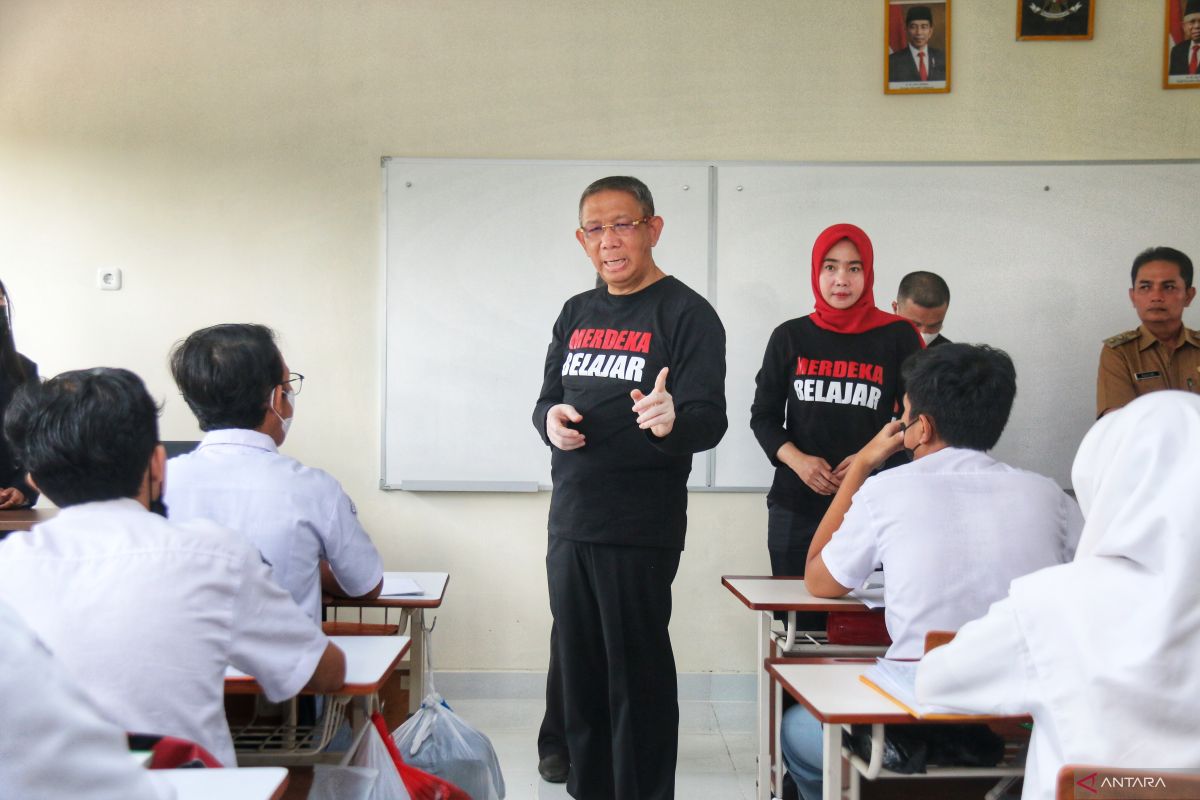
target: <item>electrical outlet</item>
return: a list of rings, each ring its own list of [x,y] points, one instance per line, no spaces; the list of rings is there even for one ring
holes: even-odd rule
[[[99,289],[109,291],[114,291],[122,289],[122,271],[118,268],[99,268],[97,271],[97,284]]]

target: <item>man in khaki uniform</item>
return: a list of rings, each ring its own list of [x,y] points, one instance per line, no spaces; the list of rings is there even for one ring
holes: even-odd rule
[[[1157,390],[1174,389],[1200,393],[1200,333],[1184,327],[1182,320],[1183,310],[1190,305],[1196,293],[1193,283],[1193,264],[1186,254],[1169,247],[1156,247],[1145,250],[1136,257],[1131,270],[1132,284],[1129,296],[1141,322],[1138,328],[1106,339],[1100,356],[1097,386],[1097,417],[1123,406],[1137,397]]]

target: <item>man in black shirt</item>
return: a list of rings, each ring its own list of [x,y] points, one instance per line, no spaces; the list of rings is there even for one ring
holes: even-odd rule
[[[547,573],[562,678],[567,742],[571,764],[568,792],[580,800],[620,798],[673,799],[678,727],[676,672],[668,631],[672,589],[686,530],[687,481],[693,454],[716,446],[727,427],[724,393],[725,335],[718,316],[704,298],[658,268],[651,253],[664,227],[647,186],[633,177],[611,177],[594,182],[582,195],[577,238],[605,285],[568,299],[555,325],[532,423],[552,450],[552,482]]]

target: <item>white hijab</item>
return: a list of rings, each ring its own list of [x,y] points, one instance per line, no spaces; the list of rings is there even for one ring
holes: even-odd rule
[[[1200,397],[1179,391],[1163,391],[1144,396],[1099,421],[1084,438],[1073,465],[1073,484],[1086,521],[1074,562],[1017,579],[1012,585],[1011,598],[1032,657],[1048,710],[1054,715],[1067,763],[1080,757],[1150,767],[1183,766],[1171,760],[1200,758]],[[1074,754],[1074,742],[1091,752]],[[1107,753],[1094,751],[1098,739]]]

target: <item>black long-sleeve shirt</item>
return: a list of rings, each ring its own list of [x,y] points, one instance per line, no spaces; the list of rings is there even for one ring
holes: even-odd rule
[[[551,407],[562,402],[573,406],[583,418],[575,427],[587,437],[584,447],[566,452],[552,446],[552,495],[549,522],[549,535],[580,541],[683,549],[686,526],[687,484],[693,454],[717,446],[727,427],[725,396],[725,332],[716,312],[704,298],[670,275],[631,295],[611,295],[604,286],[572,297],[565,304],[554,327],[546,358],[543,387],[533,412],[533,424],[547,445],[546,416]],[[638,427],[630,393],[635,388],[649,395],[661,368],[669,367],[667,389],[673,397],[676,417],[671,433],[662,439]]]
[[[757,440],[776,469],[768,500],[791,510],[820,519],[833,498],[813,492],[789,467],[775,458],[780,446],[790,441],[806,454],[822,457],[835,469],[845,457],[859,451],[892,417],[904,393],[899,368],[907,356],[921,349],[921,339],[909,322],[899,321],[857,334],[844,334],[821,329],[808,316],[784,322],[772,332],[758,373],[750,423]]]

